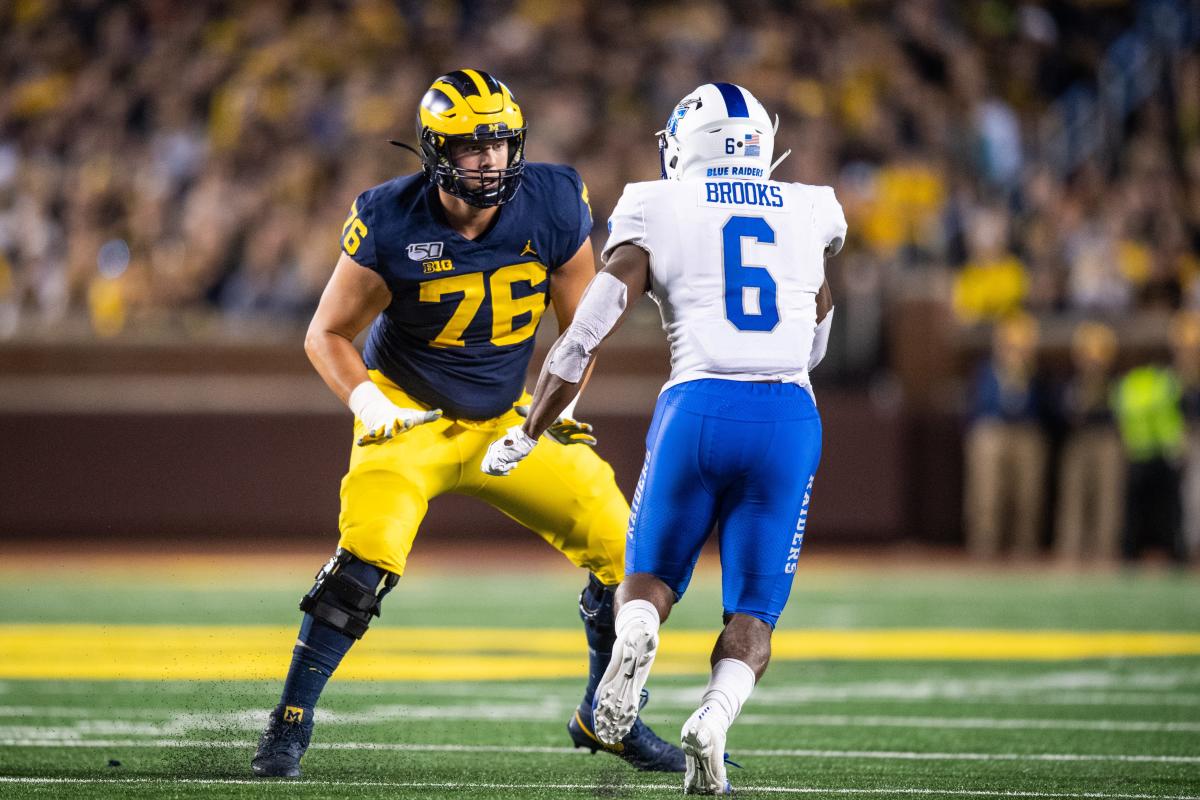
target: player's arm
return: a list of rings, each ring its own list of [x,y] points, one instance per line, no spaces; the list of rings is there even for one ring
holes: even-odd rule
[[[623,244],[612,252],[603,270],[589,283],[570,324],[551,349],[541,370],[529,414],[523,426],[510,428],[503,438],[492,443],[483,461],[482,470],[495,475],[505,475],[532,450],[538,437],[552,425],[577,395],[597,348],[624,320],[649,285],[649,256],[637,245]]]
[[[587,237],[574,255],[550,274],[550,299],[554,309],[560,335],[570,326],[587,286],[596,275],[595,262],[590,237]]]
[[[828,279],[825,279],[818,292],[816,298],[817,311],[816,312],[816,320],[819,326],[833,309],[833,301]]]
[[[574,255],[551,274],[550,283],[550,298],[554,309],[560,336],[570,326],[584,292],[596,273],[594,257],[590,237],[586,237]],[[581,444],[594,445],[596,440],[592,433],[592,425],[575,420],[575,404],[579,396],[578,392],[574,400],[563,409],[561,415],[547,430],[548,436],[563,444]],[[580,385],[580,392],[587,383],[595,362],[589,366]],[[524,416],[528,415],[529,406],[518,406],[517,411]]]
[[[530,413],[523,427],[526,434],[534,438],[541,434],[576,396],[593,364],[595,351],[604,340],[619,327],[649,285],[649,260],[647,252],[634,244],[624,244],[613,251],[604,268],[588,285],[572,321],[550,350],[539,377]]]
[[[829,187],[821,187],[817,192],[822,213],[821,217],[825,220],[824,231],[826,243],[823,254],[826,261],[840,252],[845,241],[847,226],[843,210],[837,201],[833,189]],[[814,369],[826,354],[833,316],[833,303],[828,281],[826,278],[817,293],[816,326],[812,348],[808,363],[808,371]]]
[[[342,253],[324,290],[305,337],[305,351],[314,367],[328,386],[341,401],[348,404],[352,390],[369,379],[366,367],[353,341],[391,301],[391,294],[384,280],[376,273],[355,263],[351,257]]]
[[[816,325],[812,347],[808,363],[808,371],[813,370],[820,362],[826,354],[833,317],[833,302],[828,280],[826,278],[817,293],[816,300]]]
[[[358,264],[343,252],[323,293],[305,336],[305,351],[318,373],[338,398],[349,406],[367,429],[367,434],[359,439],[358,445],[372,444],[385,441],[397,433],[441,416],[441,410],[428,411],[398,408],[370,381],[365,364],[353,341],[391,301],[392,295],[385,281],[375,272]]]

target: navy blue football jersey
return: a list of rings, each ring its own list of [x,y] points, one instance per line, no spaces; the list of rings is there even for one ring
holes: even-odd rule
[[[392,292],[392,302],[371,325],[363,357],[368,367],[380,371],[412,396],[444,411],[449,417],[477,420],[491,418],[509,410],[522,393],[537,325],[549,302],[549,275],[574,255],[591,232],[592,220],[585,186],[575,170],[561,165],[528,163],[519,190],[511,201],[500,207],[495,225],[479,238],[470,241],[449,226],[435,188],[420,174],[399,177],[368,190],[357,197],[342,232],[342,250],[359,264],[380,274]]]

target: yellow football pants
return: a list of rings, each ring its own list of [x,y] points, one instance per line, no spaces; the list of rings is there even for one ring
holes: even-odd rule
[[[617,486],[611,467],[586,445],[563,445],[542,437],[530,455],[506,477],[487,476],[480,469],[481,460],[491,442],[522,419],[513,410],[488,421],[468,421],[445,418],[412,429],[383,444],[351,447],[350,467],[341,484],[340,546],[363,560],[395,574],[402,575],[419,526],[432,499],[446,492],[477,496],[546,540],[575,564],[588,569],[607,585],[622,581],[629,506]],[[396,405],[407,408],[429,408],[407,394],[376,370],[369,376]],[[355,441],[366,431],[356,418],[354,429]]]

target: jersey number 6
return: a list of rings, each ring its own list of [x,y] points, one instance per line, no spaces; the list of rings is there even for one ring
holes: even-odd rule
[[[723,246],[723,263],[725,286],[725,311],[727,319],[740,331],[772,331],[780,320],[776,297],[777,284],[765,266],[743,264],[743,239],[751,239],[763,244],[775,245],[775,232],[762,217],[732,216],[722,228]]]

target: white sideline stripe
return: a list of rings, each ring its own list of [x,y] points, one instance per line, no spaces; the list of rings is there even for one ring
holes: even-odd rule
[[[1160,699],[1200,701],[1200,691],[1163,691],[1193,687],[1200,676],[1193,670],[1165,673],[1140,672],[1124,675],[1104,670],[1069,670],[1043,673],[1019,677],[983,677],[963,679],[946,675],[920,680],[889,680],[834,684],[808,683],[764,687],[755,691],[755,699],[776,702],[847,700],[914,700],[947,699],[958,700],[984,698],[989,702],[1014,695],[1038,698],[1068,694],[1098,696],[1117,694]],[[693,707],[699,700],[699,690],[669,688],[655,690],[655,703],[688,700]]]
[[[1195,795],[1158,795],[1098,792],[1051,792],[1004,790],[967,790],[920,788],[882,788],[870,789],[848,788],[759,786],[745,786],[746,791],[778,794],[888,796],[906,795],[968,797],[1059,798],[1098,798],[1106,800],[1200,800]],[[595,784],[415,782],[298,780],[288,785],[299,787],[417,788],[430,789],[547,789],[594,792],[601,796],[607,796],[615,790],[644,792],[669,791],[678,794],[680,784]],[[242,779],[68,778],[0,777],[0,783],[22,784],[73,785],[102,784],[129,785],[134,784],[167,786],[176,784],[195,785],[265,785],[262,780]]]
[[[1118,732],[1200,732],[1200,723],[1108,720],[1016,719],[897,716],[821,715],[779,715],[745,714],[738,717],[737,724],[789,726],[844,726],[1006,730],[1062,730]]]
[[[1045,719],[977,717],[937,717],[900,715],[790,714],[744,714],[738,718],[738,725],[788,727],[881,727],[960,730],[1054,730],[1137,733],[1200,733],[1200,722],[1125,720]],[[143,713],[130,715],[147,722],[132,722],[126,719],[83,718],[68,726],[0,724],[0,737],[44,740],[63,738],[78,738],[84,734],[162,737],[215,727],[236,727],[250,731],[261,727],[262,709],[246,709],[238,712],[204,715],[176,715],[164,720],[159,712],[154,719]],[[490,719],[511,722],[542,722],[566,715],[575,707],[549,702],[544,707],[494,705],[483,710],[472,707],[385,705],[354,712],[325,711],[321,715],[322,726],[355,725],[385,721],[462,720]],[[0,718],[32,716],[50,717],[79,716],[72,708],[0,707]]]
[[[1068,754],[970,753],[793,749],[738,749],[738,755],[773,757],[951,761],[1119,762],[1200,764],[1200,756],[1143,755],[1139,754]],[[338,742],[312,744],[310,749],[327,750],[370,750],[387,751],[532,754],[574,754],[579,748],[560,746],[516,746],[397,743]],[[220,748],[249,749],[252,743],[244,742],[172,739],[146,740],[69,740],[0,739],[0,746],[65,748],[82,747],[123,747],[198,748],[207,749]]]

